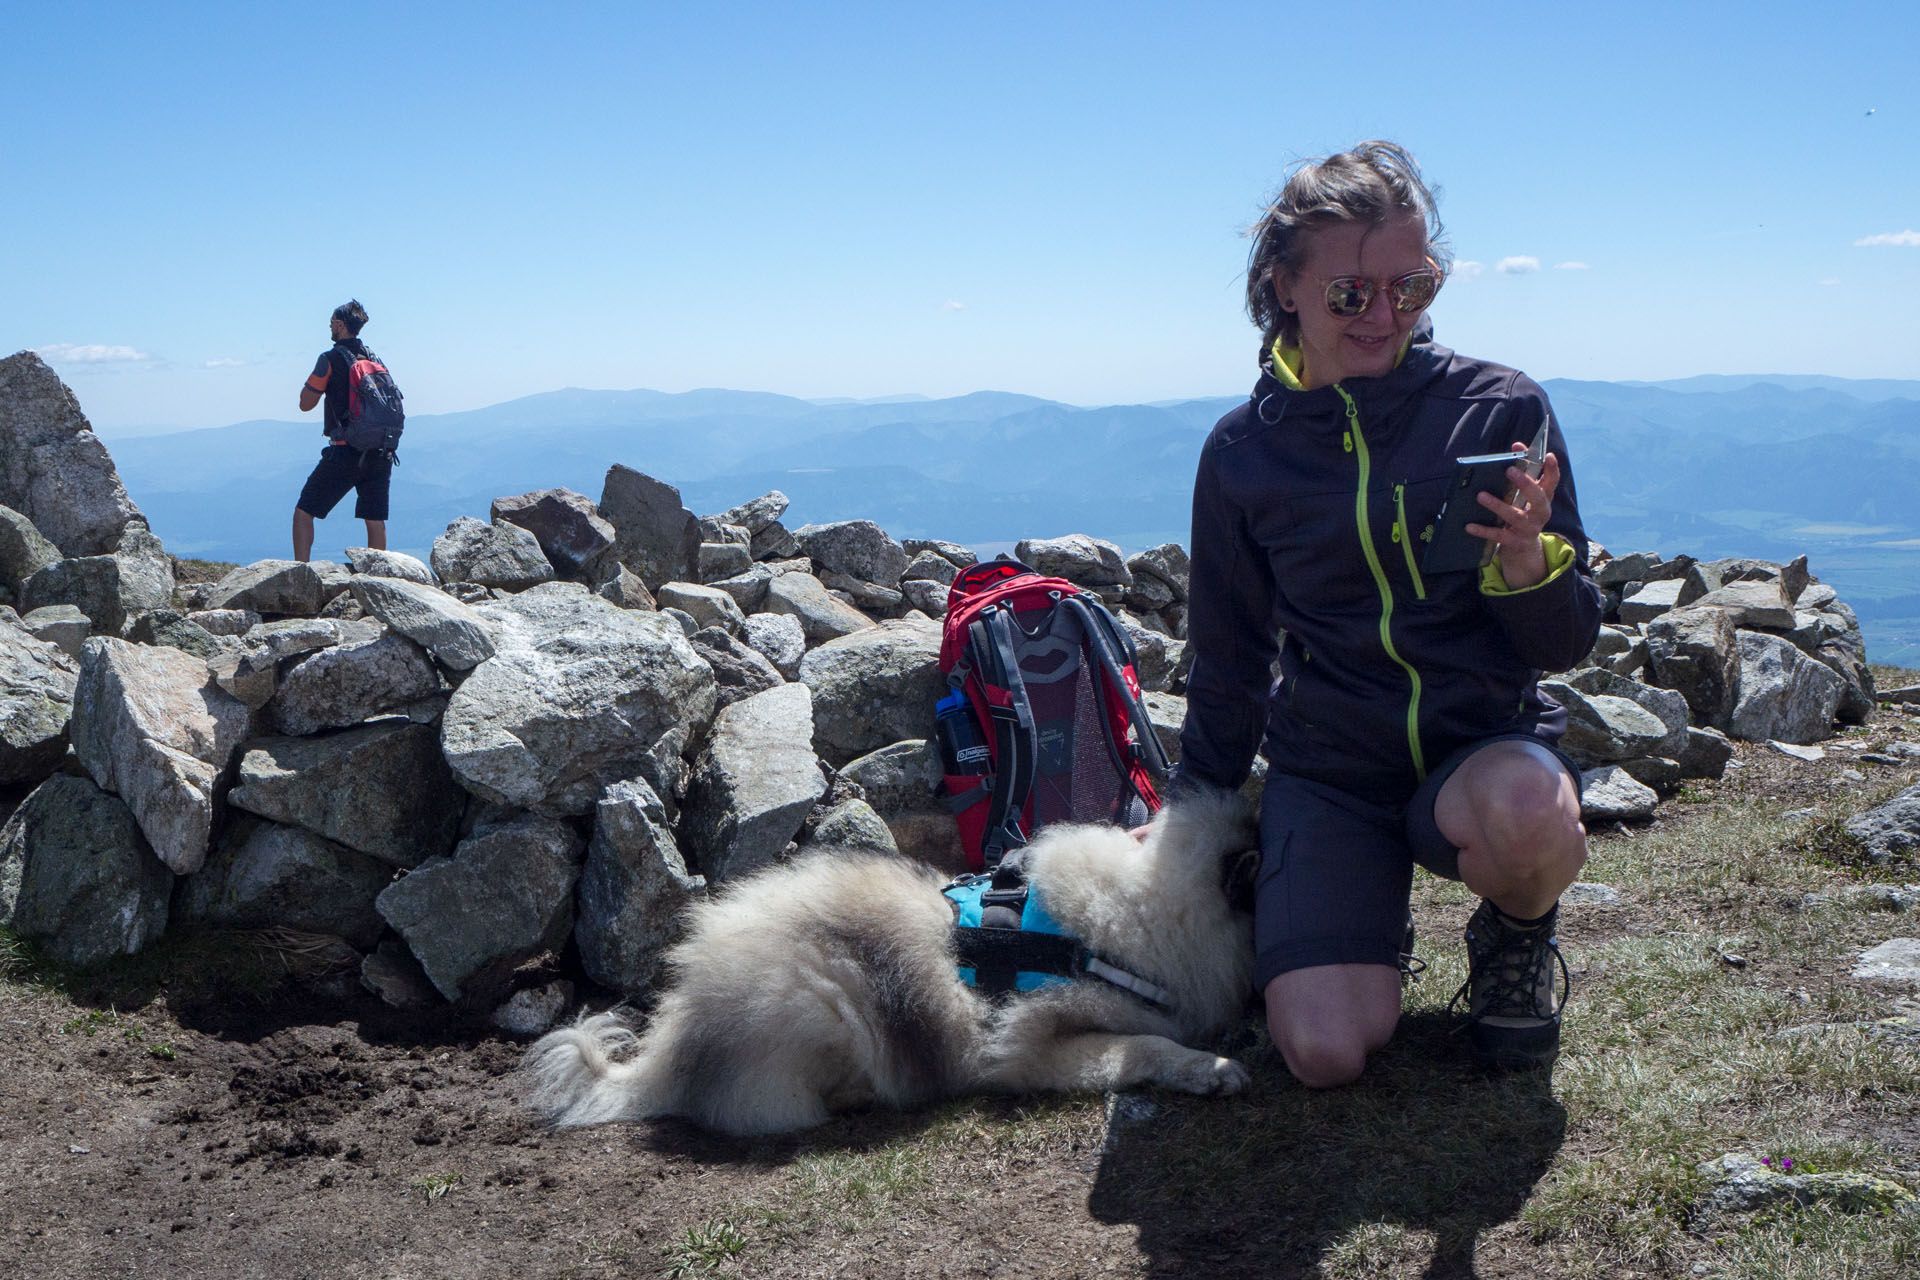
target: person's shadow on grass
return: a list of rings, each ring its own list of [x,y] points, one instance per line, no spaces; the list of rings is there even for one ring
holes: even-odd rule
[[[1456,1019],[1426,1011],[1405,1015],[1395,1039],[1354,1086],[1326,1092],[1309,1091],[1292,1080],[1257,1024],[1259,1040],[1240,1054],[1256,1071],[1252,1090],[1236,1099],[1188,1102],[1159,1095],[1160,1115],[1110,1132],[1088,1208],[1100,1222],[1134,1224],[1150,1276],[1304,1277],[1355,1269],[1454,1280],[1475,1276],[1474,1253],[1483,1231],[1516,1218],[1564,1141],[1566,1112],[1553,1096],[1549,1071],[1491,1076],[1473,1067]]]

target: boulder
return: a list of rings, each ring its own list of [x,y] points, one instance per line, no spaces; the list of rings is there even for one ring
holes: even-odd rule
[[[1677,578],[1627,585],[1616,614],[1622,624],[1643,624],[1663,615],[1680,606],[1682,593],[1687,589],[1687,583]]]
[[[887,824],[866,800],[854,798],[835,804],[818,815],[802,848],[849,850],[898,856],[900,852]]]
[[[677,626],[662,614],[623,610],[573,584],[549,583],[508,599],[476,606],[495,639],[496,655],[475,669],[452,695],[442,725],[443,749],[458,781],[481,798],[554,816],[591,813],[603,789],[617,781],[642,775],[662,796],[676,794],[686,778],[681,754],[703,731],[715,712],[714,674]]]
[[[1786,597],[1778,580],[1749,580],[1735,581],[1711,591],[1692,602],[1693,607],[1721,609],[1732,615],[1736,629],[1752,629],[1790,631],[1795,627],[1794,609]]]
[[[1723,776],[1727,765],[1735,752],[1731,742],[1718,728],[1694,726],[1688,729],[1685,743],[1676,759],[1685,778],[1718,778]]]
[[[1845,828],[1861,845],[1870,860],[1876,865],[1887,865],[1897,858],[1910,859],[1920,855],[1920,784],[1907,788],[1884,803],[1847,820]]]
[[[746,544],[703,542],[697,549],[695,571],[700,582],[709,583],[735,576],[749,569],[753,562],[749,548]]]
[[[147,523],[127,494],[106,448],[91,429],[73,393],[34,352],[22,351],[0,360],[0,503],[26,517],[65,558],[110,554],[130,525]]]
[[[141,524],[130,525],[114,548],[106,553],[62,560],[37,571],[21,585],[22,608],[28,612],[50,605],[74,605],[88,616],[96,633],[125,636],[131,622],[142,612],[170,606],[175,585],[171,561],[158,540]]]
[[[1603,695],[1628,700],[1657,717],[1666,729],[1666,737],[1651,750],[1655,755],[1674,757],[1684,749],[1686,733],[1690,726],[1690,710],[1683,696],[1674,690],[1660,689],[1595,666],[1568,675],[1564,683],[1591,697]]]
[[[602,561],[600,567],[610,566],[602,581],[594,588],[595,594],[624,609],[652,611],[658,608],[657,602],[642,580],[623,564],[616,561]]]
[[[887,826],[897,849],[904,855],[926,863],[952,876],[968,869],[954,817],[945,800],[938,751],[927,739],[913,739],[894,743],[849,762],[840,774],[863,789],[868,803]]]
[[[662,583],[655,594],[661,607],[677,608],[692,617],[701,628],[716,626],[736,635],[743,628],[745,618],[741,608],[728,593],[715,587],[685,582]]]
[[[424,649],[401,634],[386,631],[375,638],[323,648],[299,660],[280,675],[278,688],[267,708],[273,728],[279,733],[298,736],[356,724],[376,716],[398,712],[441,691],[441,676]]]
[[[1750,740],[1810,744],[1830,737],[1846,682],[1826,666],[1808,658],[1783,637],[1744,630],[1737,635],[1740,661],[1739,698],[1727,722],[1727,731],[1732,737]]]
[[[793,532],[795,538],[817,569],[830,570],[888,590],[896,589],[908,562],[906,551],[871,520],[849,520],[824,524],[808,524]]]
[[[1649,580],[1650,575],[1662,562],[1657,553],[1639,552],[1611,558],[1595,566],[1593,575],[1596,583],[1603,587],[1624,587],[1631,583]]]
[[[385,927],[374,906],[375,898],[392,879],[394,867],[343,847],[302,828],[243,817],[231,823],[199,872],[183,880],[175,912],[181,922],[230,929],[285,928],[337,936],[361,952],[373,948]]]
[[[155,609],[138,616],[126,630],[126,638],[143,645],[163,645],[179,649],[209,662],[242,648],[238,638],[216,636],[191,621],[180,611],[172,609]]]
[[[1614,765],[1606,765],[1583,773],[1581,807],[1582,821],[1590,824],[1609,821],[1640,821],[1651,817],[1658,802],[1658,795],[1653,789],[1636,780],[1624,769]]]
[[[581,858],[580,839],[565,822],[526,814],[478,828],[448,857],[431,859],[384,889],[375,901],[379,913],[402,938],[440,994],[449,1001],[483,997],[525,960],[562,945],[571,927],[573,891]]]
[[[696,567],[701,539],[697,518],[682,505],[678,489],[623,465],[615,464],[608,469],[598,512],[615,528],[615,557],[650,586],[691,577]]]
[[[1568,727],[1559,746],[1578,762],[1587,765],[1605,764],[1657,753],[1670,731],[1658,716],[1626,698],[1602,694],[1588,695],[1561,681],[1541,681],[1541,692],[1561,705],[1567,711]]]
[[[931,618],[942,618],[948,611],[950,596],[950,587],[930,579],[904,579],[901,585],[901,595],[906,606],[918,610]]]
[[[949,587],[960,571],[948,558],[929,550],[922,550],[913,555],[902,575],[902,582],[922,580]]]
[[[495,647],[482,620],[472,608],[434,586],[400,578],[364,577],[355,580],[351,591],[364,610],[395,631],[423,647],[442,665],[456,671],[467,671],[493,655]]]
[[[820,582],[809,574],[790,573],[778,576],[769,581],[763,603],[764,611],[792,616],[797,619],[809,643],[818,644],[854,633],[874,625],[873,619],[852,606],[832,596]]]
[[[135,954],[160,937],[166,926],[174,876],[155,856],[127,804],[86,779],[64,774],[51,777],[34,790],[0,829],[0,868],[17,869],[17,883],[9,873],[0,880],[18,884],[0,905],[14,934],[37,941],[54,960],[83,969],[119,956]]]
[[[689,639],[713,670],[716,682],[717,707],[721,708],[786,682],[782,675],[767,658],[742,640],[736,638],[719,626],[708,626]]]
[[[1174,602],[1185,602],[1190,571],[1190,561],[1184,548],[1179,543],[1165,543],[1127,558],[1124,565],[1134,577],[1136,589],[1144,586],[1139,580],[1142,576],[1154,578],[1170,590]]]
[[[778,520],[787,510],[790,500],[784,493],[774,490],[719,514],[713,518],[716,523],[739,526],[745,529],[750,536],[758,534]]]
[[[1132,576],[1118,547],[1113,543],[1079,534],[1049,539],[1023,539],[1016,544],[1014,558],[1045,575],[1065,578],[1081,586],[1092,588],[1111,586],[1124,589],[1132,586]]]
[[[317,614],[330,597],[325,594],[320,575],[312,563],[270,558],[237,568],[224,575],[208,595],[205,607],[213,609],[243,609],[262,614],[310,616]]]
[[[137,646],[117,639],[96,636],[85,645],[76,691],[71,733],[78,760],[97,784],[123,798],[155,853],[170,870],[183,875],[198,870],[205,858],[222,776],[249,728],[249,709],[215,684],[204,661],[173,648]]]
[[[40,781],[54,772],[66,755],[80,664],[59,647],[9,623],[0,623],[0,787]]]
[[[442,582],[469,582],[510,592],[520,591],[553,579],[555,571],[533,534],[520,526],[496,519],[491,525],[465,515],[453,520],[433,544],[430,566]]]
[[[822,585],[832,593],[844,597],[856,608],[866,613],[887,617],[898,615],[903,607],[903,595],[899,590],[883,586],[828,569],[822,569],[818,575]]]
[[[1156,738],[1170,763],[1177,763],[1180,757],[1180,737],[1187,711],[1187,702],[1184,697],[1166,692],[1143,692],[1143,701]]]
[[[44,537],[29,518],[8,506],[0,505],[0,587],[17,594],[26,580],[42,569],[57,563],[64,558],[58,547]]]
[[[682,843],[711,883],[717,884],[768,866],[785,850],[828,785],[809,742],[813,736],[813,699],[806,685],[791,682],[733,704],[716,716],[709,741],[696,765],[680,830]]]
[[[741,634],[744,641],[765,657],[786,681],[799,679],[799,668],[806,651],[806,637],[798,619],[786,614],[757,612],[746,615]]]
[[[754,560],[776,560],[798,556],[802,553],[800,543],[786,527],[778,521],[773,521],[754,534],[749,549]]]
[[[1135,674],[1143,691],[1167,691],[1183,645],[1123,614],[1116,614],[1115,618],[1132,643],[1135,653]]]
[[[398,579],[430,586],[438,585],[438,580],[428,566],[417,558],[402,552],[364,547],[348,547],[345,552],[348,564],[354,574],[359,576]]]
[[[235,637],[243,635],[263,621],[258,613],[244,609],[206,609],[190,611],[184,615],[186,619],[213,635]]]
[[[258,738],[245,745],[235,786],[226,799],[231,806],[307,830],[390,865],[410,868],[452,849],[465,805],[465,793],[455,782],[440,749],[437,728],[394,717],[319,736]]]
[[[1665,613],[1647,623],[1644,632],[1648,647],[1651,684],[1681,692],[1698,723],[1722,726],[1738,701],[1741,660],[1736,631],[1731,617],[1722,610],[1684,608]]]
[[[533,534],[542,553],[557,573],[568,578],[583,578],[613,549],[616,539],[615,527],[601,516],[589,497],[567,488],[553,488],[493,500],[490,513],[494,523],[509,522]]]
[[[801,663],[800,678],[813,692],[813,748],[835,768],[876,749],[905,739],[928,736],[932,728],[934,703],[946,692],[946,680],[937,663],[942,633],[935,626],[902,620],[886,622],[820,645],[808,653]]]
[[[705,879],[689,871],[676,843],[663,802],[642,778],[615,782],[596,805],[593,832],[576,890],[573,938],[584,970],[598,985],[626,994],[642,993],[654,984],[662,952],[678,938],[685,909],[705,894]]]
[[[959,544],[931,539],[910,538],[902,540],[903,550],[910,556],[917,556],[924,552],[930,552],[948,560],[957,570],[966,568],[978,562],[978,555],[970,548]]]

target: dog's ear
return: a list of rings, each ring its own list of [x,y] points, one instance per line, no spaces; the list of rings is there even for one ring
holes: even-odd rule
[[[1230,851],[1225,855],[1222,865],[1222,885],[1230,910],[1240,913],[1252,914],[1255,901],[1255,884],[1261,861],[1260,850],[1256,847]]]

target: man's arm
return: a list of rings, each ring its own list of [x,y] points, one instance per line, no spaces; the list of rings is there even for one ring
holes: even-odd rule
[[[299,408],[301,412],[311,411],[320,401],[327,386],[331,369],[331,363],[328,354],[323,353],[317,362],[314,370],[304,384],[299,395]]]

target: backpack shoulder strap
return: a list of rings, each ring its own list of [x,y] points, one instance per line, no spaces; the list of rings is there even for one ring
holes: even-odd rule
[[[1170,764],[1155,732],[1136,679],[1129,680],[1123,667],[1132,666],[1134,655],[1131,640],[1106,610],[1091,603],[1082,595],[1065,596],[1063,602],[1080,621],[1088,641],[1109,684],[1125,705],[1136,732],[1143,757],[1152,776],[1164,782],[1170,773]]]
[[[1028,837],[1019,824],[1035,778],[1035,722],[1012,642],[1007,609],[988,609],[968,626],[968,652],[984,691],[994,734],[995,775],[981,848],[987,867],[994,867],[1008,850],[1024,846]]]

